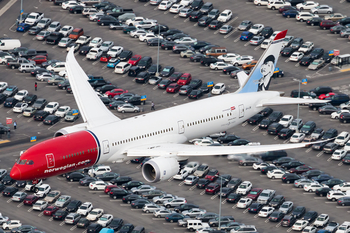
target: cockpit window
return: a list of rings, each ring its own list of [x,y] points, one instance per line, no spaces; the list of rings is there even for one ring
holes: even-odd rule
[[[17,163],[21,165],[22,165],[26,164],[27,160],[19,160]]]
[[[28,160],[26,164],[29,165],[33,165],[34,164],[33,160]]]

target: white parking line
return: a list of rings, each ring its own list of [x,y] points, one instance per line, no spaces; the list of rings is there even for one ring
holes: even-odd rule
[[[343,164],[343,162],[341,162],[337,165],[340,166],[344,165]]]
[[[324,152],[323,151],[319,152],[316,156],[317,157],[321,157],[322,156]]]
[[[260,49],[261,47],[261,45],[260,45],[255,48],[254,49],[255,51]]]
[[[246,42],[244,45],[245,47],[249,45],[250,43],[251,42]]]
[[[240,39],[240,37],[237,37],[234,41],[235,43],[239,41]]]
[[[205,190],[203,190],[200,194],[200,195],[204,195],[205,194]]]

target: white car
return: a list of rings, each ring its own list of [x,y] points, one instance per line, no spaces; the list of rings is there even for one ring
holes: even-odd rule
[[[320,17],[318,15],[307,12],[299,12],[296,16],[296,20],[299,21],[303,22],[307,20],[309,20],[316,17]]]
[[[99,218],[104,214],[104,210],[100,208],[96,208],[94,209],[87,215],[86,219],[88,219],[90,221],[95,221]]]
[[[282,126],[286,128],[289,127],[289,126],[293,120],[293,116],[291,115],[284,115],[280,120],[278,123],[282,125]]]
[[[186,6],[188,6],[193,3],[194,0],[181,0],[180,4]]]
[[[23,113],[23,112],[28,106],[28,104],[27,103],[19,102],[13,107],[13,110],[12,108],[13,112],[19,113]]]
[[[137,38],[141,36],[142,35],[144,35],[148,32],[144,29],[137,29],[133,31],[132,31],[129,33],[130,37]]]
[[[114,46],[107,52],[107,56],[108,55],[114,58],[119,56],[123,51],[123,47],[121,46]]]
[[[273,169],[275,170],[271,170],[267,172],[267,177],[271,179],[279,178],[281,179],[285,173],[285,171],[278,169]]]
[[[115,66],[114,73],[123,74],[124,74],[129,71],[130,67],[131,69],[131,64],[130,64],[126,62],[121,62],[119,63]]]
[[[66,62],[57,62],[53,64],[48,66],[46,69],[49,71],[54,71],[52,72],[58,73],[58,72],[66,70],[65,63]]]
[[[307,2],[297,4],[296,7],[299,10],[310,10],[320,5],[319,4],[319,3],[312,1],[305,1]]]
[[[187,163],[183,169],[183,170],[187,170],[189,173],[190,174],[194,173],[196,171],[200,164],[198,163],[200,162],[191,162]]]
[[[274,212],[275,208],[269,206],[265,206],[259,211],[258,216],[261,217],[266,218],[268,217]]]
[[[163,38],[159,36],[154,34],[155,33],[150,32],[152,33],[146,33],[145,35],[141,35],[139,36],[139,40],[142,42],[146,42],[151,39],[157,38],[161,38],[161,39]]]
[[[177,174],[173,176],[174,180],[184,180],[189,174],[190,173],[186,170],[183,169],[179,171],[178,174]]]
[[[228,66],[232,66],[232,64],[227,63],[219,61],[218,62],[212,63],[210,65],[210,69],[215,70],[222,70],[228,67]]]
[[[65,117],[65,116],[69,111],[71,108],[68,106],[63,106],[59,107],[55,114],[56,116],[61,117]]]
[[[254,163],[252,167],[253,167],[254,170],[261,170],[261,168],[269,166],[273,166],[273,164],[270,164],[266,162],[256,162],[258,163]]]
[[[24,101],[22,100],[28,95],[28,91],[26,90],[22,90],[18,91],[14,97],[16,99],[20,101]]]
[[[41,211],[45,209],[47,206],[48,208],[48,202],[43,200],[39,200],[34,204],[33,205],[33,210],[36,210]]]
[[[316,227],[323,227],[327,225],[329,221],[329,215],[327,214],[320,214],[316,219],[313,224]]]
[[[337,190],[345,192],[349,190],[350,190],[350,182],[344,182],[344,183],[337,185],[336,184],[333,188],[333,190]]]
[[[267,49],[267,48],[270,44],[271,43],[271,39],[266,39],[261,43],[260,47],[263,49]]]
[[[232,15],[232,11],[227,9],[225,10],[221,13],[217,19],[218,21],[223,22],[224,22],[224,23],[229,21],[230,19],[231,21]]]
[[[40,185],[38,188],[37,186],[37,191],[34,195],[38,197],[45,197],[51,190],[51,189],[50,185],[46,184],[44,184]]]
[[[302,233],[316,233],[317,232],[317,228],[313,226],[307,226],[303,229]]]
[[[225,91],[226,87],[224,83],[216,83],[211,92],[212,94],[219,95],[223,93]]]
[[[347,152],[346,150],[335,150],[332,155],[331,158],[333,160],[341,160],[346,156]]]
[[[102,49],[95,47],[97,48],[91,48],[89,52],[86,54],[86,58],[90,60],[96,60],[101,57],[103,53]]]
[[[164,10],[165,11],[169,9],[174,3],[171,1],[163,1],[158,5],[158,9],[160,10]]]
[[[179,39],[177,39],[173,42],[180,44],[191,44],[197,42],[197,39],[195,38],[187,37],[183,37]]]
[[[8,83],[6,82],[0,82],[0,92],[4,91],[8,86]]]
[[[2,228],[5,230],[10,230],[14,228],[17,228],[22,226],[22,222],[21,224],[20,220],[10,220],[8,221],[3,223]]]
[[[45,106],[44,111],[46,112],[50,112],[48,113],[52,114],[58,109],[59,105],[59,103],[57,102],[50,102]]]
[[[298,50],[299,52],[303,52],[305,54],[311,52],[314,47],[314,43],[309,41],[305,42],[304,42]]]
[[[302,52],[296,51],[298,52],[293,52],[289,59],[291,61],[299,62],[304,56],[304,53]]]
[[[268,4],[268,0],[254,0],[254,4],[258,6],[262,6],[260,5],[267,6]]]
[[[95,48],[96,48],[102,45],[103,41],[102,38],[98,37],[94,37],[96,38],[93,38],[90,42],[88,46]]]
[[[338,199],[343,197],[347,195],[344,192],[335,190],[332,190],[327,193],[327,198],[328,200],[337,201]]]
[[[78,208],[77,213],[82,215],[85,216],[92,211],[93,207],[92,203],[90,202],[86,202],[84,203]]]
[[[98,181],[94,181],[89,184],[89,188],[92,190],[104,190],[106,186],[110,184],[110,183],[105,182],[101,180],[96,180]]]
[[[254,24],[249,30],[249,32],[254,33],[252,34],[257,35],[264,29],[264,25],[262,24]]]
[[[101,227],[105,227],[110,224],[113,219],[113,215],[109,214],[105,214],[101,216],[97,222],[97,224],[99,224],[103,226]]]
[[[85,4],[77,2],[78,1],[66,1],[68,2],[63,2],[61,6],[63,10],[64,9],[68,9],[74,6],[80,5],[85,6]]]
[[[295,133],[291,136],[290,141],[290,142],[295,143],[299,143],[303,141],[305,137],[305,134],[303,133]]]
[[[249,198],[242,198],[238,201],[237,206],[237,208],[245,209],[251,205],[253,200]]]
[[[297,220],[292,227],[292,230],[298,231],[302,231],[308,224],[309,222],[305,220]]]
[[[99,17],[106,15],[105,14],[105,12],[102,11],[92,14],[89,15],[89,20],[92,21],[97,21]]]
[[[270,0],[267,6],[268,9],[274,10],[287,6],[291,6],[291,3],[286,1],[276,0]]]
[[[223,55],[218,56],[218,59],[223,60],[225,62],[232,62],[232,60],[233,60],[240,56],[239,54],[232,53],[228,53]]]
[[[335,112],[331,113],[331,118],[334,119],[339,119],[340,115],[345,112],[348,113],[350,112],[350,110],[346,109],[342,109],[340,110],[339,110]]]
[[[348,142],[350,138],[350,134],[348,132],[344,131],[340,133],[336,138],[334,142],[335,143],[339,145],[339,146],[343,146]]]
[[[176,14],[180,12],[180,10],[184,8],[186,6],[179,4],[175,4],[170,8],[169,12],[174,13]]]
[[[74,26],[66,25],[62,27],[59,31],[59,33],[61,33],[66,37],[72,32],[74,28],[72,27]]]
[[[250,62],[254,60],[253,57],[254,56],[243,55],[242,56],[238,56],[234,59],[232,59],[231,63],[236,66],[242,65],[246,63]]]
[[[237,194],[240,194],[245,195],[249,193],[252,188],[252,183],[249,181],[245,181],[243,182],[239,185],[239,186],[236,191]]]
[[[317,189],[327,187],[329,186],[319,184],[318,182],[313,182],[309,184],[305,184],[303,188],[305,190],[303,191],[310,192],[315,192]]]
[[[194,142],[193,144],[197,146],[208,146],[215,143],[211,138],[207,138],[209,139],[201,139],[194,141]]]
[[[131,26],[135,25],[139,22],[146,20],[146,18],[142,17],[134,17],[134,18],[126,20],[125,23],[126,25]]]

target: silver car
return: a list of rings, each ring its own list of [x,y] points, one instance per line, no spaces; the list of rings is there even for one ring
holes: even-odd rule
[[[265,37],[261,36],[255,36],[250,40],[250,44],[253,45],[259,46],[257,45],[259,45],[264,41]]]
[[[209,169],[209,165],[207,164],[204,164],[200,165],[194,173],[195,176],[199,177],[203,177],[208,173]]]
[[[310,13],[316,14],[320,14],[318,13],[325,14],[329,14],[333,13],[333,8],[327,5],[321,5],[316,7],[315,7],[310,10],[312,12]]]
[[[143,212],[150,213],[155,213],[157,211],[165,209],[165,207],[152,203],[147,203],[149,204],[145,204],[142,210]]]
[[[71,196],[66,195],[62,195],[62,197],[61,195],[55,203],[55,206],[60,207],[65,207],[70,202],[71,198]]]
[[[122,113],[129,112],[138,112],[140,111],[139,107],[135,106],[131,104],[122,104],[124,105],[119,105],[117,109],[117,111]]]
[[[316,70],[322,68],[325,64],[325,60],[319,59],[315,60],[308,66],[309,71],[310,70]],[[349,33],[350,35],[350,31],[349,29]]]
[[[187,185],[193,185],[197,183],[199,179],[199,177],[192,175],[188,176],[184,181],[184,184]]]
[[[156,85],[160,83],[162,81],[162,77],[161,77],[154,76],[150,78],[148,82],[148,83],[152,85]]]
[[[289,201],[284,202],[280,207],[279,210],[280,211],[285,214],[288,214],[293,208],[293,202]]]
[[[305,184],[309,184],[313,182],[312,180],[303,178],[303,179],[296,180],[294,183],[294,186],[298,188],[303,188]]]
[[[289,129],[294,130],[295,130],[295,131],[299,129],[303,126],[303,122],[302,119],[294,119],[289,127]]]
[[[153,198],[152,201],[157,204],[161,204],[168,200],[178,197],[171,194],[164,194],[160,196],[158,196]]]
[[[155,186],[147,185],[140,185],[139,187],[135,187],[130,190],[135,194],[138,194],[142,192],[147,192],[151,190],[155,190],[156,188]]]
[[[182,205],[183,204],[187,203],[186,199],[181,197],[177,197],[172,199],[171,199],[163,202],[163,204],[165,207],[170,208]]]
[[[27,193],[23,192],[19,192],[21,191],[17,192],[12,196],[12,201],[22,202],[25,198],[27,195]]]
[[[73,43],[73,40],[67,37],[63,38],[59,41],[58,46],[61,47],[65,48],[72,43]]]
[[[206,210],[197,208],[193,208],[189,210],[187,210],[182,212],[183,215],[191,217],[196,217],[202,214],[205,214],[206,212]]]
[[[165,218],[165,216],[173,213],[177,213],[176,212],[168,209],[161,209],[159,210],[154,212],[154,217],[161,218]]]

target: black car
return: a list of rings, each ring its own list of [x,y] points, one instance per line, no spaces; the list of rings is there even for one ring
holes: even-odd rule
[[[185,203],[187,204],[183,204],[174,208],[174,211],[178,213],[182,213],[181,212],[195,208],[199,208],[199,206],[193,204]]]
[[[259,114],[261,114],[265,117],[270,115],[273,111],[273,109],[269,107],[264,108],[261,112],[260,110]]]
[[[109,195],[111,199],[112,198],[115,199],[122,198],[127,195],[131,194],[131,192],[130,191],[118,188],[112,188],[110,191]]]
[[[329,139],[334,138],[338,135],[338,131],[336,129],[332,128],[328,129],[322,137],[322,138],[320,139],[325,140]]]
[[[222,144],[223,143],[227,143],[241,138],[233,134],[228,134],[222,137],[219,137],[217,140],[218,142]]]
[[[259,212],[263,207],[265,205],[258,203],[254,203],[250,205],[248,209],[248,212],[251,213],[255,213],[255,214],[259,213]]]
[[[283,128],[284,127],[280,124],[275,122],[271,124],[270,124],[267,129],[267,133],[273,135],[278,135],[278,134]]]
[[[164,194],[165,194],[165,192],[160,190],[150,190],[150,191],[142,193],[141,196],[141,197],[149,199],[152,199],[153,197],[160,196]]]
[[[200,215],[196,217],[197,220],[201,220],[203,222],[208,222],[212,219],[218,218],[219,216],[218,214],[210,212],[207,212],[207,213]]]
[[[286,57],[290,57],[292,54],[292,53],[296,51],[296,49],[291,47],[286,47],[280,52],[282,56]]]
[[[250,143],[250,141],[245,139],[237,139],[233,141],[232,141],[227,144],[229,146],[235,146],[248,145],[246,144]],[[256,160],[249,160],[249,158],[245,158],[247,159],[247,163],[243,163],[250,166],[253,165],[254,162],[255,164]]]
[[[346,29],[346,27],[342,25],[337,25],[335,26],[331,28],[330,27],[330,32],[334,34],[340,34],[340,32],[344,29]]]
[[[163,41],[161,45],[161,48],[165,50],[171,50],[176,43],[173,41]]]
[[[111,222],[107,227],[114,230],[114,231],[118,231],[123,225],[124,222],[123,219],[118,218],[114,218]]]
[[[123,52],[119,55],[119,59],[122,61],[124,61],[128,60],[132,57],[133,53],[132,51],[127,50],[123,50]]]
[[[242,182],[241,178],[233,178],[227,183],[226,187],[233,188],[235,191],[238,187]]]
[[[96,179],[98,178],[94,177],[87,176],[79,180],[79,184],[83,186],[89,186],[90,183],[98,180]]]
[[[165,32],[162,32],[160,35],[164,38],[165,38],[170,35],[172,35],[178,33],[182,33],[182,31],[177,29],[170,29]]]
[[[172,52],[175,53],[179,54],[180,53],[183,51],[191,50],[194,51],[194,50],[190,45],[182,44],[175,44],[172,49]]]
[[[171,41],[175,41],[176,39],[180,39],[184,37],[188,37],[189,35],[182,32],[178,33],[176,33],[172,35],[168,35],[166,38],[166,40]]]
[[[303,66],[308,66],[312,63],[314,59],[310,56],[304,56],[299,62],[300,65]]]
[[[283,169],[288,170],[292,168],[295,168],[302,165],[305,165],[305,163],[298,161],[290,161],[290,162],[282,164],[281,166]]]
[[[19,101],[16,99],[12,97],[8,97],[8,99],[7,97],[4,103],[4,107],[11,108],[15,106]]]
[[[185,85],[181,87],[179,93],[179,95],[188,95],[192,90],[192,89],[189,85]]]
[[[148,46],[159,46],[157,45],[161,46],[161,44],[165,41],[162,39],[158,38],[154,38],[147,41],[147,43]]]
[[[90,221],[88,219],[84,218],[80,218],[76,225],[78,229],[79,228],[86,228],[90,225]]]
[[[198,21],[198,26],[207,27],[213,20],[213,18],[206,16],[201,17]]]
[[[255,125],[261,122],[264,117],[262,114],[255,114],[255,115],[251,117],[246,121],[250,124]]]
[[[85,45],[81,47],[79,51],[79,54],[82,55],[86,56],[86,53],[87,55],[92,47],[90,46]]]
[[[323,142],[313,144],[312,147],[313,151],[314,150],[320,151],[323,150],[324,147],[327,143],[327,141],[323,141]]]
[[[1,104],[7,99],[7,95],[0,93],[0,104]]]
[[[150,73],[149,73],[145,71],[141,72],[136,76],[135,81],[137,83],[147,83],[150,77]]]
[[[106,15],[105,16],[101,16],[97,21],[97,24],[103,26],[108,26],[112,23],[114,23],[118,22],[118,20],[112,16]]]
[[[264,27],[264,28],[260,34],[260,35],[265,37],[265,39],[269,38],[273,33],[274,31],[272,27],[268,26]]]
[[[159,30],[162,34],[162,32],[165,32],[169,30],[169,27],[166,25],[155,25],[153,26],[148,30],[156,34],[158,34]]]
[[[216,30],[220,29],[223,25],[223,22],[217,20],[213,20],[209,25],[209,27],[208,25],[209,29]]]
[[[59,43],[59,41],[65,36],[61,33],[57,32],[51,32],[49,36],[46,38],[46,42],[47,44],[51,44],[55,45]]]
[[[324,53],[322,57],[320,59],[324,60],[326,64],[327,63],[330,63],[331,61],[334,57],[334,55],[329,55],[329,53]]]
[[[201,89],[203,93],[209,93],[212,89],[213,87],[212,86],[208,86],[208,84],[207,83],[203,83],[201,87],[199,88]]]
[[[303,206],[297,206],[297,208],[296,206],[291,214],[291,216],[293,216],[298,219],[299,218],[300,218],[305,214],[306,210],[307,209]]]
[[[172,66],[165,66],[160,73],[160,76],[163,77],[168,77],[172,75],[175,71],[175,68]]]
[[[57,211],[52,215],[54,220],[61,220],[61,221],[65,219],[65,218],[68,214],[68,211],[66,211],[62,209],[61,209]]]
[[[73,172],[71,173],[70,173],[66,175],[66,179],[71,182],[78,181],[79,181],[87,176],[79,172]]]
[[[196,50],[200,49],[201,48],[210,44],[209,42],[203,41],[198,41],[189,45]]]
[[[201,59],[200,63],[201,61],[201,65],[208,66],[210,66],[211,63],[214,63],[220,60],[216,57],[210,56],[205,56]]]
[[[5,90],[4,92],[3,90],[3,94],[7,96],[7,97],[11,97],[15,95],[18,91],[18,87],[16,86],[10,85],[12,86],[8,86]]]
[[[306,122],[300,130],[301,133],[305,133],[307,135],[312,134],[316,128],[316,126],[315,122],[311,121],[307,121],[309,122]]]
[[[22,180],[18,180],[17,182],[16,180],[16,187],[20,188],[24,188],[26,186],[27,182]],[[2,191],[5,187],[6,189],[6,186],[2,184],[0,186],[0,191]],[[2,190],[2,185],[4,187]]]
[[[81,14],[83,12],[84,8],[84,6],[78,5],[74,6],[73,6],[69,8],[69,12],[72,13],[76,14],[79,13]]]
[[[227,187],[223,187],[219,193],[220,196],[224,198],[228,197],[233,191],[234,193],[234,189],[232,188]],[[218,178],[217,182],[218,180],[220,185],[220,181],[219,179]]]
[[[37,231],[37,228],[33,226],[29,225],[22,225],[22,226],[15,228],[11,229],[11,233],[31,233],[35,232],[36,229]]]
[[[330,114],[334,112],[337,112],[339,109],[336,107],[329,104],[328,104],[324,106],[323,106],[319,108],[318,107],[318,112],[322,114]]]
[[[95,223],[91,223],[93,224],[90,224],[87,228],[86,232],[89,233],[98,233],[103,229],[102,225]]]
[[[267,174],[268,171],[272,171],[272,170],[276,169],[276,166],[268,166],[261,168],[260,171],[262,174]]]
[[[131,194],[124,196],[122,199],[122,200],[124,203],[128,203],[128,204],[136,200],[140,199],[144,199],[141,195],[135,194]]]
[[[324,19],[325,18],[315,17],[311,18],[313,19],[306,20],[306,24],[312,26],[319,26],[320,24]]]
[[[3,191],[3,193],[2,191],[3,196],[10,197],[12,197],[19,189],[15,187],[6,187]]]
[[[333,178],[334,178],[334,177],[327,174],[321,174],[315,177],[312,177],[312,180],[317,182],[319,183],[323,183],[321,182],[327,181]]]
[[[202,80],[198,79],[192,79],[189,84],[190,87],[191,85],[192,89],[198,89],[202,84]]]
[[[96,176],[97,179],[105,181],[109,181],[116,178],[120,176],[118,173],[112,172],[107,172]]]
[[[332,178],[326,181],[322,182],[322,184],[326,185],[330,188],[332,188],[336,185],[343,183],[344,183],[344,180],[343,180],[336,178]]]
[[[350,197],[346,196],[344,197],[342,197],[337,200],[337,204],[343,206],[350,206]]]
[[[131,233],[133,231],[134,227],[134,225],[129,223],[125,224],[124,224],[119,231],[119,233]]]
[[[9,174],[6,174],[2,179],[2,183],[5,185],[11,185],[15,183],[16,181],[14,179],[13,180]]]
[[[283,113],[279,111],[273,111],[268,117],[268,119],[272,122],[277,122],[283,117]]]
[[[36,112],[35,111],[34,118],[32,119],[39,121],[44,121],[44,119],[47,119],[45,118],[51,114],[48,112],[42,111],[44,110],[40,110]]]
[[[150,75],[154,75],[162,69],[162,66],[159,64],[160,65],[154,64],[153,63],[147,71]],[[158,65],[158,70],[157,68]]]
[[[69,212],[76,212],[78,209],[82,204],[82,202],[78,200],[71,200],[69,204],[67,206],[66,210]]]
[[[58,116],[54,115],[48,115],[48,116],[44,118],[43,123],[47,125],[52,125],[58,122],[59,122],[60,118]]]
[[[274,211],[269,217],[269,221],[274,222],[278,222],[282,220],[284,218],[285,214],[280,211]]]
[[[283,175],[282,178],[282,182],[290,184],[288,183],[294,183],[294,181],[299,179],[302,178],[298,175],[294,173],[287,173]]]
[[[146,205],[144,204],[152,203],[149,200],[145,199],[144,199],[140,198],[142,199],[137,199],[131,202],[131,206],[132,208],[141,209]]]
[[[317,59],[321,58],[324,54],[324,49],[320,48],[315,48],[315,50],[314,48],[310,54],[310,57],[313,59]]]
[[[137,187],[144,184],[143,182],[139,181],[130,181],[126,183],[121,186],[126,189],[130,189],[134,187]]]
[[[334,152],[339,146],[338,144],[330,142],[331,143],[327,143],[323,148],[323,152],[326,154],[333,154]]]
[[[200,11],[194,11],[190,13],[189,16],[190,21],[194,21],[195,22],[199,21],[199,20],[203,15],[204,14]]]
[[[295,131],[288,128],[284,128],[280,130],[278,134],[278,137],[281,139],[287,139],[291,137],[294,133]]]
[[[350,122],[350,113],[344,112],[345,113],[341,113],[340,117],[339,115],[339,120],[341,123],[345,123]]]
[[[318,216],[318,213],[315,211],[309,211],[303,216],[302,220],[305,220],[309,222],[313,222]]]
[[[226,201],[229,203],[236,203],[241,199],[242,195],[240,194],[235,193],[231,193],[227,196]]]
[[[297,219],[297,218],[291,215],[288,215],[284,217],[281,222],[281,226],[285,227],[289,227],[293,226]]]
[[[269,205],[272,207],[277,208],[285,201],[285,197],[282,195],[277,195],[270,201]]]
[[[203,97],[203,92],[199,89],[197,90],[192,90],[188,95],[189,98],[192,99],[199,99],[202,95]]]
[[[104,93],[108,91],[110,91],[117,88],[117,86],[110,84],[106,84],[106,85],[99,87],[98,87],[94,90],[96,91],[103,94]]]
[[[164,79],[158,84],[158,88],[162,89],[166,89],[172,82],[168,79]]]
[[[31,35],[37,35],[41,30],[42,32],[43,28],[37,26],[33,26],[35,27],[31,27],[28,31],[28,34]]]
[[[27,105],[32,105],[37,99],[37,95],[33,94],[28,94],[23,100],[23,102],[29,104]]]
[[[300,47],[303,43],[304,42],[302,38],[298,37],[297,37],[295,38],[294,38],[290,46],[291,47],[295,49],[299,49]]]
[[[204,189],[207,185],[211,183],[211,181],[207,179],[199,179],[199,180],[196,185],[196,187],[200,189]]]

